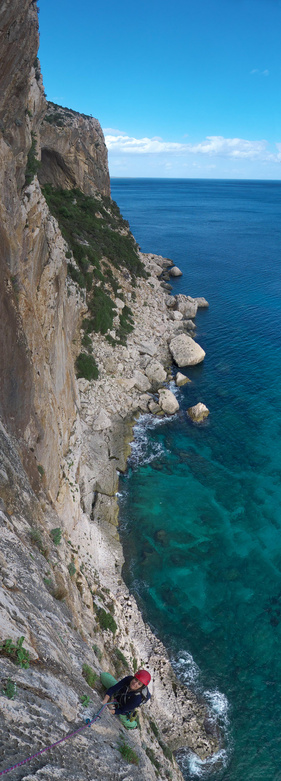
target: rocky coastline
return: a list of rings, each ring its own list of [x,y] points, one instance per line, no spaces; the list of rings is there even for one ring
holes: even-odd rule
[[[0,295],[1,317],[0,342],[0,525],[1,529],[0,580],[1,732],[0,767],[3,771],[63,737],[99,709],[103,694],[99,679],[101,669],[121,677],[142,664],[152,673],[152,702],[140,715],[140,728],[131,735],[107,712],[95,726],[12,772],[13,781],[71,781],[183,779],[171,752],[185,745],[204,759],[217,751],[219,740],[205,706],[177,680],[163,646],[146,624],[122,579],[123,555],[118,533],[118,473],[126,469],[134,420],[140,412],[159,415],[176,414],[179,405],[171,390],[172,360],[181,367],[204,359],[204,353],[194,340],[196,308],[208,305],[203,299],[170,295],[169,272],[174,264],[152,254],[137,253],[134,239],[110,198],[107,154],[99,121],[46,102],[38,58],[38,23],[36,2],[13,0],[3,3],[0,12]],[[77,358],[83,354],[96,365],[96,379],[76,378]],[[79,222],[88,207],[86,220],[94,220],[94,232],[101,242],[92,247]],[[98,295],[107,304],[110,327],[96,324]],[[127,763],[119,749],[122,741],[137,754],[138,765]],[[62,191],[56,219],[46,196],[57,189]],[[58,217],[71,214],[76,218],[74,236]],[[86,333],[82,321],[92,306],[91,334]],[[179,373],[178,386],[186,379]]]

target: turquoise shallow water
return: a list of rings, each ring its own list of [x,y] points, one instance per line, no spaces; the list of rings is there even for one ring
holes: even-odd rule
[[[179,675],[205,695],[225,734],[224,750],[216,763],[201,764],[185,752],[179,757],[187,780],[200,776],[231,781],[281,781],[281,515],[280,510],[281,488],[280,440],[281,430],[281,397],[280,390],[281,344],[280,336],[281,302],[280,293],[281,233],[280,228],[281,184],[276,182],[230,182],[154,180],[112,180],[112,193],[144,251],[154,251],[173,258],[185,275],[174,283],[174,291],[206,296],[211,307],[197,315],[197,339],[207,352],[204,363],[186,372],[193,383],[178,391],[181,412],[173,419],[157,423],[145,415],[138,421],[129,469],[121,481],[121,525],[126,561],[124,574],[148,621],[167,645]],[[198,428],[188,421],[186,408],[201,400],[211,409],[209,419]]]

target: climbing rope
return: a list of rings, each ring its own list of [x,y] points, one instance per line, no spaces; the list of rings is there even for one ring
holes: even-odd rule
[[[29,757],[5,770],[0,772],[0,777],[19,767],[23,765],[47,751],[55,747],[61,743],[69,739],[87,727],[91,726],[100,716],[104,709],[108,704],[112,706],[112,702],[103,704],[100,710],[95,715],[92,720],[87,719],[85,724],[80,727],[68,735],[57,741],[49,746],[42,749],[37,752]]]

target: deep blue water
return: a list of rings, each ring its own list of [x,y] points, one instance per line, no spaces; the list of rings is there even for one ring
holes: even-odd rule
[[[225,744],[217,762],[202,764],[184,751],[180,759],[186,779],[209,777],[214,781],[281,781],[281,469],[280,450],[281,428],[281,220],[281,182],[113,179],[111,191],[142,249],[172,258],[184,275],[173,283],[173,292],[206,296],[211,308],[198,312],[196,339],[206,351],[204,363],[185,372],[193,382],[179,391],[180,411],[174,418],[158,423],[144,415],[136,426],[132,455],[126,475],[121,479],[121,529],[126,557],[125,576],[146,618],[166,644],[180,676],[204,693],[225,734]],[[198,428],[187,420],[186,409],[201,400],[211,409],[208,420]]]

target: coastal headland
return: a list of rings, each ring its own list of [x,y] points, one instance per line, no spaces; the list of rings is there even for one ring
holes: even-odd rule
[[[0,397],[0,497],[1,550],[0,554],[1,772],[67,735],[99,709],[103,694],[98,674],[104,669],[121,678],[142,664],[152,675],[152,702],[140,715],[141,729],[130,734],[107,712],[95,726],[12,772],[13,781],[108,779],[179,779],[183,776],[171,752],[186,745],[203,759],[218,750],[218,737],[210,722],[206,705],[176,679],[164,647],[144,622],[122,579],[123,555],[118,533],[118,473],[126,469],[134,421],[139,413],[175,414],[179,406],[171,384],[173,359],[180,368],[204,360],[204,352],[194,340],[196,310],[208,302],[182,295],[171,296],[167,287],[171,260],[140,252],[116,205],[111,201],[106,149],[99,121],[46,102],[37,53],[38,27],[36,3],[14,0],[1,6],[1,18],[0,199],[1,334],[0,339],[1,384]],[[128,764],[119,748],[122,741],[136,753],[138,765]]]

